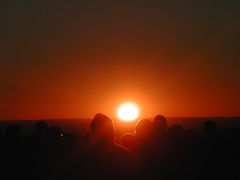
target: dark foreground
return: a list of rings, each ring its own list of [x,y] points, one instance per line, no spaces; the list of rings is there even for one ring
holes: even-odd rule
[[[80,133],[66,133],[64,127],[49,124],[43,121],[37,123],[35,127],[31,128],[24,123],[20,125],[9,123],[2,123],[0,142],[0,157],[1,161],[0,166],[1,171],[0,176],[1,179],[21,179],[25,180],[36,179],[36,180],[87,179],[170,179],[240,179],[240,131],[237,127],[238,121],[229,121],[224,123],[232,125],[224,129],[223,122],[219,128],[217,119],[199,124],[198,130],[196,128],[184,128],[173,123],[169,127],[163,116],[158,119],[154,119],[153,121],[143,120],[136,125],[136,133],[129,133],[120,137],[118,132],[117,141],[120,145],[115,144],[110,146],[100,145],[94,145],[93,135],[87,132],[85,127],[79,128]],[[28,133],[22,133],[24,129],[28,129]]]

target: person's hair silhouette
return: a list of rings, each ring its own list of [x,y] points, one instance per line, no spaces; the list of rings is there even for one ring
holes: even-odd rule
[[[94,144],[105,144],[114,143],[114,125],[112,120],[107,116],[103,114],[97,113],[99,114],[96,114],[91,122],[90,129],[91,127],[91,134],[93,138],[94,142]]]
[[[146,140],[148,141],[151,137],[152,139],[153,129],[153,125],[151,121],[147,119],[141,119],[141,121],[140,119],[136,125],[136,138],[141,141],[146,141]]]
[[[40,134],[47,132],[48,128],[47,122],[45,121],[38,121],[35,126],[35,127],[34,131],[38,133],[42,133]]]
[[[168,128],[167,121],[166,117],[165,117],[162,115],[158,115],[154,117],[153,122],[154,127],[158,130],[162,132],[165,132],[167,129]]]
[[[48,131],[48,126],[46,122],[44,121],[41,121],[37,122],[33,131],[29,136],[28,139],[28,141],[32,143],[37,144],[44,140],[46,138]]]

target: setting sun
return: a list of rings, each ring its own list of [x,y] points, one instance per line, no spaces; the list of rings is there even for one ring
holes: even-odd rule
[[[135,104],[131,103],[125,103],[121,105],[120,105],[117,111],[117,115],[120,120],[125,121],[132,121],[138,118],[139,116],[139,110],[137,106]]]

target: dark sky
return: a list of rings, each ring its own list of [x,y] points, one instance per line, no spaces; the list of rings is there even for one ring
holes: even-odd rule
[[[0,119],[88,117],[92,117],[95,113],[100,111],[114,116],[117,105],[126,100],[133,101],[141,106],[142,116],[147,117],[160,113],[170,116],[235,116],[240,115],[240,58],[240,0],[232,0],[113,0],[54,0],[50,1],[38,0],[0,0],[0,7]]]

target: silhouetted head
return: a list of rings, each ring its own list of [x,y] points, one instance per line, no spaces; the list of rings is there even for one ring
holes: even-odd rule
[[[183,132],[183,127],[179,125],[176,124],[176,125],[171,126],[168,130],[168,132],[167,132],[170,137],[177,138],[182,136],[184,131]]]
[[[90,126],[91,130],[91,134],[93,138],[95,144],[103,144],[114,143],[114,125],[112,120],[107,116],[103,114],[97,113],[99,114],[96,114],[91,122]]]
[[[46,122],[47,121],[40,121],[36,123],[35,128],[35,132],[42,133],[43,133],[47,132],[48,126]]]
[[[18,142],[21,138],[21,131],[20,126],[19,126],[15,124],[10,124],[12,125],[8,125],[6,128],[6,133],[5,131],[6,136],[6,140],[10,142]]]
[[[141,121],[140,119],[136,125],[136,137],[139,139],[145,140],[146,139],[151,138],[153,131],[153,126],[151,121],[147,119],[141,119]]]
[[[217,126],[215,121],[209,120],[205,122],[204,125],[204,132],[210,134],[216,133],[217,131]]]
[[[157,131],[161,132],[165,132],[167,129],[168,128],[167,121],[166,117],[165,117],[162,115],[158,115],[154,117],[153,121],[154,129]]]
[[[128,149],[133,150],[135,150],[136,142],[135,135],[131,133],[125,133],[125,134],[121,136],[120,141],[121,145],[122,145]]]

